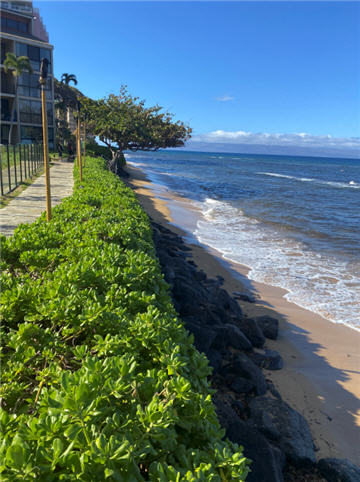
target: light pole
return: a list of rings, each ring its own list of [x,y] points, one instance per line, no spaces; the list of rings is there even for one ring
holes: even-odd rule
[[[40,72],[40,76],[39,81],[41,85],[42,116],[43,136],[44,169],[45,173],[46,200],[46,213],[47,221],[50,221],[51,217],[51,202],[50,181],[49,162],[48,139],[47,111],[46,104],[46,96],[45,87],[48,75],[48,61],[45,57],[41,61]]]

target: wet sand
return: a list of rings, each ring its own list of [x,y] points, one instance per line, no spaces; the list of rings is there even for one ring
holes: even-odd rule
[[[334,457],[347,458],[360,466],[360,370],[360,332],[343,325],[333,323],[284,299],[285,290],[247,279],[248,267],[225,261],[219,253],[198,243],[191,235],[195,227],[198,216],[196,209],[190,202],[170,191],[163,186],[150,183],[142,170],[129,165],[127,169],[131,176],[128,183],[135,191],[144,209],[154,221],[181,235],[192,250],[193,258],[198,267],[204,270],[210,278],[224,277],[224,287],[231,295],[235,292],[250,292],[256,299],[256,303],[239,302],[244,313],[250,317],[260,316],[266,314],[278,318],[280,323],[278,340],[267,340],[266,346],[279,352],[284,360],[284,368],[279,371],[264,370],[267,378],[273,381],[284,400],[301,413],[308,421],[317,450],[317,458]]]

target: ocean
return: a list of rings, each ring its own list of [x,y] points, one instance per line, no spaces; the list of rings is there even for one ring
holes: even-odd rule
[[[288,290],[285,298],[336,323],[342,323],[360,330],[360,160],[331,158],[192,152],[174,150],[149,153],[131,153],[126,156],[129,163],[139,167],[147,174],[150,180],[164,186],[190,201],[198,214],[197,224],[192,234],[203,244],[216,249],[224,258],[247,266],[250,270],[248,275],[250,279]]]

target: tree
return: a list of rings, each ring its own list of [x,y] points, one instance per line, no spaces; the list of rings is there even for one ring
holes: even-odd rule
[[[96,101],[86,98],[82,99],[82,114],[87,116],[87,125],[91,132],[110,148],[113,157],[109,163],[109,169],[116,174],[120,173],[125,162],[123,154],[124,150],[137,151],[155,151],[162,148],[183,146],[186,140],[190,138],[192,129],[180,121],[174,122],[173,115],[168,112],[161,112],[162,108],[158,105],[151,107],[145,107],[145,101],[128,94],[126,87],[122,85],[119,95],[111,94],[107,97]]]
[[[31,67],[29,58],[25,56],[16,57],[15,53],[9,52],[6,54],[6,58],[4,62],[4,70],[6,74],[10,70],[15,79],[15,98],[12,106],[10,120],[10,126],[8,139],[8,143],[11,144],[11,140],[14,121],[15,105],[19,116],[18,101],[18,86],[19,78],[24,72],[28,72],[31,74],[33,71],[32,67]],[[20,143],[20,133],[18,133],[18,139]]]
[[[69,82],[73,82],[75,86],[76,85],[78,84],[77,79],[75,75],[73,74],[63,73],[61,77],[61,82],[68,86],[71,83]]]
[[[54,89],[55,105],[58,121],[58,126],[59,130],[58,134],[61,133],[61,142],[64,144],[71,134],[68,128],[68,124],[66,119],[66,115],[69,109],[76,109],[77,103],[77,98],[84,96],[79,90],[74,87],[69,85],[70,82],[77,84],[76,76],[72,74],[63,74],[60,82],[54,78]]]

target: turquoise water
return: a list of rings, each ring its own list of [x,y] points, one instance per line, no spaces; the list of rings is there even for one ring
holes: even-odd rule
[[[360,160],[304,157],[251,155],[173,151],[162,151],[154,153],[133,153],[127,156],[128,161],[143,168],[151,179],[188,198],[199,209],[199,217],[194,235],[203,243],[220,251],[225,258],[249,266],[249,278],[289,290],[286,298],[335,322],[344,323],[360,329]]]

